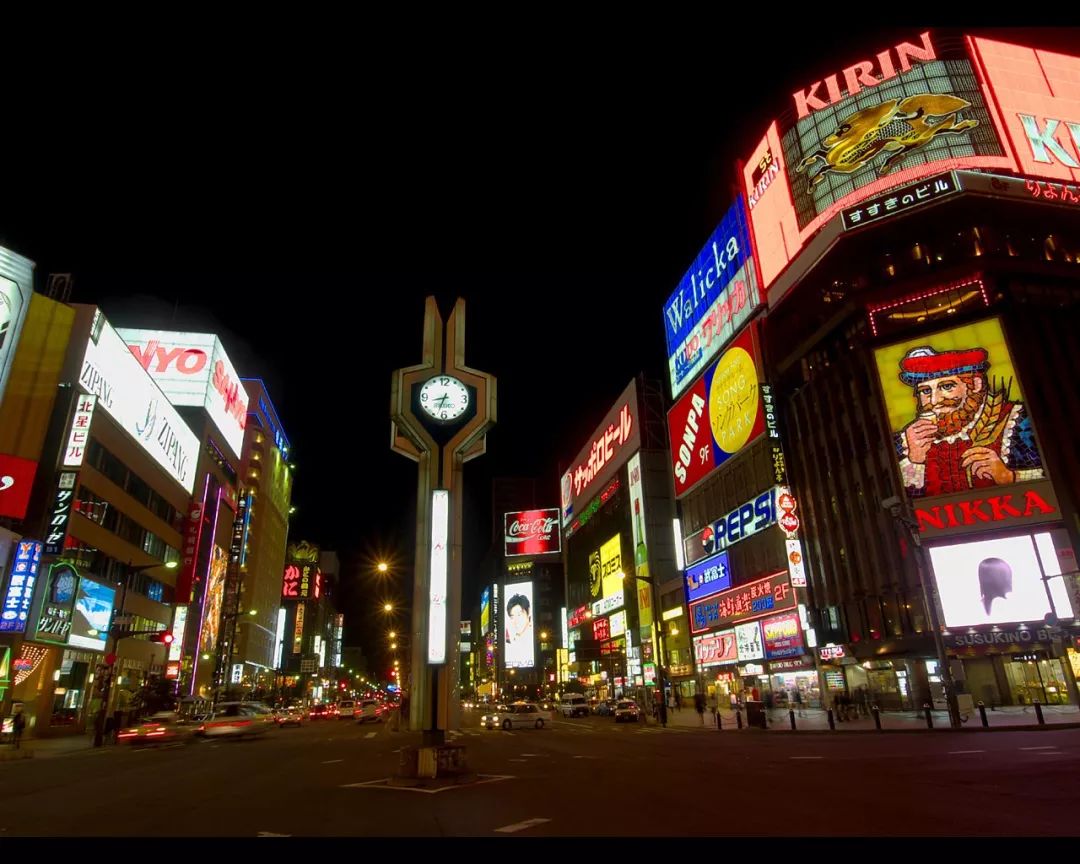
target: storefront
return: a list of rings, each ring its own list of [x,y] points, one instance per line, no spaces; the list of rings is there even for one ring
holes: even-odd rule
[[[767,677],[767,686],[773,696],[774,707],[781,708],[798,706],[816,708],[822,707],[822,703],[819,679],[811,658],[804,657],[796,660],[787,660],[773,661],[768,664]]]

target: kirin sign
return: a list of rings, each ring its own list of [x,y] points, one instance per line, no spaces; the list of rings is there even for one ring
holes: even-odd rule
[[[505,544],[505,556],[509,557],[561,552],[560,532],[558,519],[559,513],[558,507],[547,509],[510,512],[504,514]]]

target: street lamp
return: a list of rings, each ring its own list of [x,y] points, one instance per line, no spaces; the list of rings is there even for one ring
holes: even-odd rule
[[[175,569],[179,564],[175,561],[163,562],[135,567],[128,561],[128,575],[118,584],[121,589],[120,602],[114,609],[107,635],[105,656],[114,655],[120,640],[133,635],[142,635],[163,632],[158,630],[136,631],[127,631],[117,624],[117,619],[124,616],[128,579],[139,573],[160,568]],[[106,664],[101,674],[101,702],[95,720],[93,746],[98,748],[104,744],[104,729],[114,676],[113,664]],[[111,650],[109,644],[110,639],[112,644]]]
[[[383,604],[383,611],[388,613],[393,611],[393,604],[388,602]]]
[[[389,570],[388,564],[384,561],[380,561],[377,565],[376,569],[380,573],[385,574]]]
[[[932,570],[926,549],[923,545],[917,522],[898,496],[892,496],[881,501],[881,505],[907,532],[916,551],[916,557],[923,600],[926,607],[933,635],[941,677],[945,692],[951,728],[960,728],[961,721],[957,697],[951,670],[946,653],[934,596],[929,586]]]

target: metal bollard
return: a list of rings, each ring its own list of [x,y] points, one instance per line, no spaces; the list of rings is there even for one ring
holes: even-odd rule
[[[789,717],[791,730],[794,731],[796,730],[796,717],[794,709],[789,709]]]
[[[833,710],[831,707],[827,709],[827,715],[828,725],[830,730],[835,730],[835,722],[834,717]]]
[[[988,721],[985,704],[981,701],[977,703],[980,714],[981,723],[984,728],[988,728]]]
[[[880,715],[880,710],[876,704],[871,706],[871,710],[876,728],[879,732],[882,729]]]
[[[736,712],[736,716],[737,728],[741,730],[743,727],[743,722],[740,710],[737,707]]]
[[[928,729],[933,729],[932,709],[929,703],[924,703],[924,709],[925,717]]]
[[[719,710],[715,711],[716,724],[718,731],[722,731],[722,718]]]
[[[1037,719],[1039,725],[1045,725],[1045,720],[1043,715],[1042,708],[1040,701],[1036,699],[1033,703]]]

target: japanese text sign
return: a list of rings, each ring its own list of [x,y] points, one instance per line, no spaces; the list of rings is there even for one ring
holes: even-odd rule
[[[698,633],[715,628],[729,627],[734,624],[756,619],[773,613],[797,608],[796,596],[785,571],[690,604],[691,632]]]

